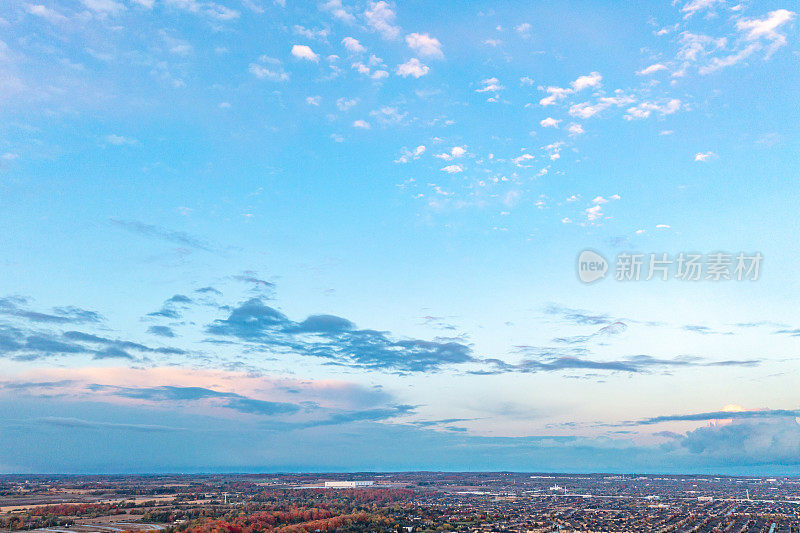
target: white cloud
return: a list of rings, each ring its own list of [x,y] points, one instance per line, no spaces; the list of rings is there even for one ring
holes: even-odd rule
[[[371,111],[369,115],[376,118],[382,125],[394,125],[402,123],[407,116],[406,112],[400,112],[397,107],[385,106],[379,109]]]
[[[455,173],[459,173],[463,171],[463,168],[459,165],[448,165],[439,170],[452,174]]]
[[[398,159],[393,162],[397,163],[408,163],[409,161],[418,159],[421,155],[425,153],[426,149],[425,145],[419,145],[413,150],[409,150],[404,147],[402,151],[402,155]]]
[[[531,78],[527,76],[520,78],[520,81],[522,85],[530,85],[530,86],[534,85],[534,80]]]
[[[370,2],[370,6],[364,13],[367,23],[371,28],[379,33],[386,39],[396,39],[400,33],[400,28],[394,24],[395,14],[388,2],[382,0],[377,2]]]
[[[726,67],[734,65],[742,61],[751,55],[760,48],[760,44],[756,43],[751,43],[750,45],[735,53],[722,57],[718,57],[712,58],[708,65],[699,68],[698,71],[702,76],[716,71]]]
[[[724,0],[690,0],[685,4],[681,10],[684,14],[685,12],[684,18],[688,18],[697,12],[711,9],[716,5],[724,2]]]
[[[542,98],[539,103],[543,106],[553,105],[557,103],[557,101],[562,99],[573,92],[571,89],[566,89],[558,87],[550,86],[545,89],[549,96]]]
[[[434,157],[448,161],[455,158],[460,158],[466,154],[466,148],[459,146],[455,146],[451,148],[450,153],[442,153],[434,155]]]
[[[352,68],[356,70],[360,73],[369,77],[375,80],[379,80],[385,78],[389,76],[388,72],[384,70],[378,70],[372,71],[369,66],[365,65],[361,62],[357,62],[352,64]],[[380,59],[373,55],[370,59],[370,63],[375,63],[372,59],[377,59],[380,63]]]
[[[443,58],[444,56],[441,50],[441,43],[435,38],[431,37],[427,34],[411,33],[405,37],[406,42],[411,49],[415,51],[419,55],[424,57]]]
[[[568,131],[570,136],[574,137],[583,134],[585,131],[582,126],[581,124],[575,123],[571,123],[568,127]]]
[[[657,224],[655,227],[658,229],[670,229],[671,227],[670,225],[664,224]]]
[[[621,198],[617,193],[606,198],[599,196],[595,197],[592,201],[592,206],[585,209],[584,212],[589,223],[593,222],[604,217],[604,213],[602,211],[602,206],[612,200],[618,200]]]
[[[359,102],[357,98],[350,99],[342,97],[342,98],[337,99],[336,104],[339,110],[346,111],[355,106]]]
[[[353,127],[363,129],[370,129],[371,127],[370,123],[364,120],[357,120],[352,123]]]
[[[633,107],[628,108],[626,114],[623,118],[627,120],[641,119],[648,118],[653,112],[657,112],[663,116],[675,113],[681,108],[681,101],[678,99],[670,99],[661,103],[651,102],[643,102]]]
[[[109,134],[104,137],[104,141],[109,144],[116,146],[130,146],[138,144],[138,142],[135,138],[126,137],[114,134]]]
[[[562,140],[557,142],[553,143],[541,148],[548,153],[548,155],[551,160],[555,160],[560,158],[560,152],[565,145],[565,144]]]
[[[712,158],[716,157],[715,153],[711,151],[706,151],[708,152],[700,152],[695,154],[694,161],[697,162],[705,162]]]
[[[306,98],[306,103],[310,105],[317,106],[319,106],[321,102],[321,96],[310,96]]]
[[[570,115],[578,118],[587,119],[599,113],[608,108],[616,106],[617,107],[633,103],[635,100],[634,98],[626,95],[618,90],[615,97],[601,97],[593,104],[586,102],[572,105],[569,110]]]
[[[600,204],[597,204],[584,210],[589,221],[594,221],[602,217],[603,217],[602,208]]]
[[[516,166],[526,168],[529,166],[524,164],[535,159],[535,157],[529,153],[525,153],[511,160]]]
[[[192,45],[186,41],[178,38],[173,37],[164,30],[159,31],[159,33],[164,42],[165,46],[170,53],[175,55],[186,56],[192,53],[193,49]]]
[[[680,39],[681,47],[678,53],[678,58],[685,61],[690,62],[696,61],[702,56],[706,55],[711,51],[724,47],[727,43],[727,38],[714,38],[701,34],[694,34],[690,32],[683,32]]]
[[[173,46],[169,50],[169,52],[176,55],[180,55],[184,56],[188,55],[192,52],[193,48],[189,43],[178,43]]]
[[[493,78],[488,78],[481,81],[482,86],[475,91],[480,93],[489,92],[494,93],[494,97],[490,97],[488,101],[497,101],[498,93],[506,87],[500,85],[499,80],[495,77],[491,77]]]
[[[643,76],[652,74],[660,71],[667,70],[667,66],[661,63],[657,63],[649,66],[641,70],[636,72],[637,75]]]
[[[563,99],[570,95],[581,91],[587,88],[599,87],[603,77],[597,72],[593,72],[589,74],[579,77],[570,83],[571,88],[563,88],[555,86],[549,86],[545,89],[548,95],[540,100],[539,104],[543,106],[555,105],[558,101]]]
[[[43,5],[36,5],[28,4],[25,9],[30,14],[44,19],[51,23],[58,23],[67,21],[69,18],[54,10],[50,9]]]
[[[345,47],[349,51],[353,53],[361,53],[366,51],[366,48],[356,39],[352,37],[345,37],[341,42]]]
[[[765,39],[771,43],[767,56],[768,58],[775,50],[787,44],[786,37],[777,31],[777,29],[794,18],[796,14],[785,9],[779,9],[774,11],[769,12],[766,18],[762,19],[742,19],[737,22],[737,29],[746,32],[746,39],[751,40],[756,40]]]
[[[123,4],[110,0],[81,0],[85,7],[97,13],[111,15],[115,15],[125,10],[126,9]]]
[[[562,121],[558,120],[551,117],[548,117],[540,121],[540,125],[545,128],[558,128],[558,124]]]
[[[276,82],[283,82],[289,80],[289,74],[283,71],[279,61],[269,58],[262,58],[262,61],[266,60],[277,66],[273,67],[269,67],[254,63],[249,64],[249,72],[258,78]]]
[[[329,34],[329,30],[324,28],[320,29],[314,29],[306,28],[300,25],[293,25],[293,32],[298,35],[300,35],[309,39],[314,39],[322,41],[326,41]]]
[[[602,79],[602,76],[597,72],[593,72],[588,75],[581,76],[574,80],[571,84],[575,92],[583,90],[587,88],[599,87]]]
[[[514,28],[517,32],[523,35],[527,35],[530,32],[531,28],[531,24],[526,22],[527,23],[522,23],[518,25]]]
[[[315,62],[318,62],[319,57],[309,46],[305,45],[293,45],[291,52],[292,55],[297,58]]]
[[[600,205],[608,203],[611,201],[620,200],[621,198],[619,194],[614,194],[606,198],[602,196],[597,196],[590,202],[595,205]]]
[[[342,4],[341,0],[329,0],[323,4],[321,4],[320,9],[330,12],[335,18],[344,22],[351,24],[356,22],[355,16],[345,9]]]
[[[395,73],[403,77],[412,76],[416,78],[426,75],[429,71],[429,67],[423,64],[416,58],[412,58],[408,61],[398,66]]]
[[[240,16],[239,12],[222,5],[210,1],[186,0],[164,0],[164,3],[168,4],[173,7],[190,13],[202,15],[221,21],[227,21],[236,19]]]

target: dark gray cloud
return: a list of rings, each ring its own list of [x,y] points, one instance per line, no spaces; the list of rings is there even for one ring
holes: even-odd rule
[[[86,351],[83,346],[73,343],[63,342],[47,335],[41,334],[36,334],[27,336],[23,350],[35,352],[40,352],[60,354],[66,354],[85,353]]]
[[[797,329],[781,329],[774,332],[775,334],[786,335],[794,337],[800,337],[800,328],[795,328]]]
[[[184,246],[210,252],[213,251],[209,244],[201,239],[184,232],[171,230],[166,228],[137,221],[110,219],[111,224],[130,232],[138,234],[147,237],[165,241]]]
[[[702,472],[719,474],[784,475],[800,473],[800,426],[790,417],[737,420],[730,424],[703,427],[685,434],[658,432],[666,440],[656,445],[641,445],[628,438],[541,435],[521,437],[484,437],[465,434],[455,420],[433,429],[418,424],[382,423],[407,410],[406,406],[388,406],[372,410],[369,414],[339,417],[353,421],[336,425],[313,422],[291,423],[269,417],[214,418],[185,409],[183,404],[137,405],[66,401],[56,397],[24,397],[20,395],[0,395],[0,429],[3,433],[4,462],[12,472],[173,472],[177,465],[183,472],[236,471],[307,471],[314,470],[359,471],[370,470],[407,471],[424,469],[458,471],[478,468],[489,471],[511,470],[522,471],[619,472],[642,471],[671,473]],[[61,443],[58,449],[41,444],[55,441]],[[19,420],[20,405],[30,416]]]
[[[160,310],[149,313],[145,316],[154,317],[159,317],[177,320],[181,318],[181,314],[177,310],[173,308],[168,306],[163,306]]]
[[[135,342],[116,339],[112,339],[104,337],[77,331],[68,331],[63,333],[64,338],[101,345],[122,350],[133,350],[148,353],[157,353],[167,355],[184,355],[188,353],[186,350],[172,347],[160,347],[156,348]]]
[[[665,422],[682,421],[695,421],[702,422],[714,420],[723,420],[727,419],[740,420],[787,418],[793,419],[800,416],[800,409],[793,410],[777,409],[765,409],[763,410],[739,411],[718,411],[699,413],[686,414],[664,415],[628,422],[620,425],[651,425]]]
[[[107,430],[135,431],[140,432],[162,432],[185,431],[187,429],[160,425],[140,424],[118,423],[96,421],[91,421],[77,418],[65,417],[40,417],[32,421],[37,424],[73,428]]]
[[[561,337],[553,339],[553,342],[563,344],[582,344],[594,340],[605,338],[624,333],[628,327],[624,322],[617,321],[602,327],[602,328],[588,335],[582,335],[566,337]]]
[[[127,359],[132,360],[135,358],[133,356],[124,350],[118,347],[112,346],[107,347],[94,353],[93,359],[101,360],[104,359]]]
[[[72,330],[61,333],[21,328],[0,324],[0,356],[10,356],[18,360],[33,360],[62,355],[90,355],[95,359],[137,359],[130,351],[142,354],[182,355],[189,353],[182,349],[171,347],[152,347],[140,343],[103,337],[95,334]]]
[[[217,296],[221,296],[224,294],[216,288],[209,286],[201,288],[195,290],[195,292],[202,294],[212,294]]]
[[[227,318],[218,320],[207,326],[206,330],[210,335],[234,337],[268,349],[287,350],[303,355],[329,359],[333,363],[356,367],[403,372],[416,372],[436,370],[445,365],[475,362],[469,346],[456,342],[443,342],[414,339],[394,339],[388,332],[366,329],[359,329],[349,320],[333,315],[313,315],[300,322],[293,321],[279,311],[267,305],[259,298],[253,298],[234,308]]]
[[[790,327],[786,324],[772,321],[755,321],[753,322],[743,322],[732,324],[735,326],[741,328],[771,327],[780,328],[786,328]]]
[[[733,418],[733,423],[704,426],[688,432],[680,438],[674,439],[666,449],[671,450],[689,452],[689,458],[704,464],[722,464],[729,468],[742,467],[762,469],[770,465],[775,465],[785,471],[800,464],[800,426],[792,415],[787,415],[775,410],[771,416],[767,415],[759,417],[730,417],[731,413],[727,413],[726,418]]]
[[[173,338],[177,336],[172,329],[167,326],[150,326],[147,331],[151,334],[163,337]]]
[[[187,402],[210,399],[221,400],[221,405],[228,408],[242,413],[272,416],[282,414],[292,414],[300,411],[301,406],[291,403],[264,401],[246,397],[232,392],[223,392],[201,387],[163,386],[139,388],[130,388],[110,386],[94,385],[93,389],[121,397],[159,402],[169,402],[182,401]]]
[[[231,279],[250,285],[250,292],[264,298],[270,298],[274,297],[275,284],[260,278],[257,272],[251,271],[245,271],[238,275],[231,276]]]
[[[0,382],[0,389],[25,391],[28,390],[48,390],[50,389],[55,390],[70,386],[75,383],[73,380],[58,380],[60,381],[40,382],[13,382],[15,381]]]
[[[732,335],[732,332],[724,332],[715,330],[707,326],[701,325],[690,324],[682,326],[682,330],[697,333],[703,335]]]
[[[149,313],[145,316],[150,317],[159,317],[177,320],[182,317],[181,311],[188,309],[195,302],[190,298],[181,294],[176,294],[164,301],[164,302],[160,310]]]
[[[454,324],[449,323],[445,321],[445,317],[427,315],[422,317],[422,325],[433,328],[443,330],[447,330],[454,331],[458,329]]]
[[[314,427],[347,424],[355,422],[373,421],[372,422],[385,420],[414,412],[415,407],[410,405],[392,405],[387,407],[361,410],[347,411],[332,414],[321,420],[307,422],[300,424],[303,427]]]
[[[559,316],[566,322],[576,325],[606,325],[616,321],[609,314],[600,314],[578,309],[574,309],[554,304],[549,304],[544,310],[546,314],[555,315]]]
[[[498,359],[484,359],[483,362],[491,365],[489,369],[468,372],[472,374],[496,374],[510,372],[532,373],[577,370],[595,370],[634,373],[644,373],[659,369],[667,369],[679,367],[730,366],[753,366],[760,364],[758,360],[707,361],[701,358],[693,357],[681,357],[670,359],[657,358],[647,355],[636,355],[617,360],[603,361],[572,355],[563,355],[563,351],[557,348],[550,349],[538,348],[540,359],[533,359],[527,358],[518,363],[508,363]]]
[[[84,323],[99,322],[105,319],[99,313],[74,306],[68,306],[64,307],[58,307],[54,308],[54,312],[58,315],[66,318],[73,323]]]
[[[53,309],[52,313],[45,313],[31,310],[25,307],[29,301],[25,298],[12,296],[0,298],[0,314],[11,316],[37,323],[63,324],[100,322],[104,319],[99,313],[74,306],[61,307],[57,307]]]
[[[293,333],[340,333],[346,331],[351,331],[355,329],[355,324],[348,320],[334,315],[312,315],[307,318],[295,326],[287,328],[287,331]]]
[[[268,428],[289,430],[322,426],[347,424],[355,422],[384,420],[414,412],[414,406],[393,404],[372,408],[348,410],[332,410],[319,407],[315,402],[303,402],[297,403],[260,400],[235,393],[219,391],[203,387],[173,386],[161,386],[136,388],[94,384],[88,387],[91,391],[100,392],[114,396],[172,405],[176,402],[188,403],[207,400],[213,401],[219,406],[241,413],[267,417],[284,417],[303,413],[308,420],[290,420],[270,421]]]

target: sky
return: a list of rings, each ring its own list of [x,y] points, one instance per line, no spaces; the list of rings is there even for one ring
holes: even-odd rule
[[[677,0],[673,2],[519,1],[13,0],[0,8],[0,473],[53,473],[494,470],[582,472],[667,472],[763,475],[800,474],[800,401],[797,390],[800,336],[797,248],[800,162],[800,45],[796,3],[782,1]]]

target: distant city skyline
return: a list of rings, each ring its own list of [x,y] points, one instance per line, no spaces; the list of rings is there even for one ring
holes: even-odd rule
[[[796,3],[686,0],[630,5],[584,0],[534,2],[211,0],[25,0],[0,7],[0,473],[64,473],[453,470],[758,474],[800,474],[798,221],[800,158],[800,46]],[[686,262],[696,255],[704,269],[694,278]],[[579,257],[592,261],[591,274],[581,275]]]

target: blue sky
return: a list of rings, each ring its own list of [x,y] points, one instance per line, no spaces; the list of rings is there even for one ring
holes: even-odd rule
[[[260,0],[27,0],[0,5],[0,472],[465,469],[798,473],[800,409],[796,392],[798,329],[797,233],[800,57],[796,7],[789,3],[694,0],[634,5],[598,2],[303,2]],[[681,253],[763,254],[757,281],[615,281],[614,260],[620,253],[667,254],[674,259]],[[576,257],[584,248],[600,252],[612,267],[606,279],[586,285],[576,275]]]

